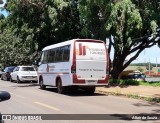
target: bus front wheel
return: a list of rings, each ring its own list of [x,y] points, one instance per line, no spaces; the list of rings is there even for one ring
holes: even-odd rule
[[[41,89],[43,89],[43,91],[46,87],[43,83],[43,79],[41,77],[39,83]]]

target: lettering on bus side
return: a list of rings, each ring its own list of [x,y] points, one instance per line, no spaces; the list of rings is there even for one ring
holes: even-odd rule
[[[78,46],[79,49],[76,49],[76,55],[83,56],[85,56],[87,52],[87,50],[88,50],[90,54],[97,55],[105,55],[106,50],[105,49],[93,48],[90,47],[86,45],[82,45],[82,43],[79,43]]]
[[[79,71],[105,71],[102,69],[79,69]]]

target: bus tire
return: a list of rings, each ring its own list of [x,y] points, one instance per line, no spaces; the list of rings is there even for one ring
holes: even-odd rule
[[[42,90],[46,89],[46,87],[43,83],[43,79],[41,77],[39,81],[40,89],[44,89]]]
[[[60,95],[61,94],[65,93],[65,87],[62,86],[62,84],[61,79],[58,79],[57,82],[57,91]]]

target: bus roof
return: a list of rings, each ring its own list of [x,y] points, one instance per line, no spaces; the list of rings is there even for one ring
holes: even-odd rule
[[[55,44],[48,46],[45,47],[45,49],[44,47],[42,51],[48,50],[53,48],[60,47],[66,45],[68,45],[75,41],[80,41],[78,40],[83,41],[89,41],[89,42],[93,41],[94,43],[94,41],[103,43],[104,42],[100,40],[90,39],[73,39],[71,40],[70,40],[63,42]]]

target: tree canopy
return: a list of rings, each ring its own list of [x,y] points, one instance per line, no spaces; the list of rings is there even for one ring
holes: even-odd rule
[[[2,22],[1,29],[3,33],[1,35],[3,39],[2,40],[4,46],[9,46],[11,47],[9,48],[14,50],[10,50],[6,47],[8,51],[16,53],[13,51],[16,49],[23,50],[17,52],[21,57],[15,57],[15,53],[13,56],[15,60],[22,64],[24,64],[31,63],[31,59],[33,60],[32,58],[37,56],[39,51],[41,51],[45,46],[56,43],[64,41],[69,39],[76,38],[80,35],[80,31],[81,25],[79,20],[78,11],[73,4],[72,1],[56,0],[53,1],[49,0],[8,0],[8,2],[5,8],[9,13],[8,17],[2,20]],[[11,39],[7,38],[6,37],[7,33],[9,35],[14,35],[9,37],[11,38]],[[9,60],[11,64],[16,63]],[[25,51],[27,55],[23,55]],[[20,60],[22,56],[22,59],[27,59],[25,60]],[[11,40],[13,39],[12,37],[17,38],[13,40]],[[10,45],[5,44],[7,43],[8,41]],[[1,62],[5,62],[2,59]],[[3,48],[0,50],[4,50]],[[12,45],[15,44],[17,45]]]
[[[111,2],[110,0],[100,0],[102,1],[96,0],[93,1],[89,0],[82,0],[83,2],[81,3],[82,7],[80,7],[80,12],[83,22],[85,22],[85,25],[82,30],[84,30],[89,34],[94,36],[104,41],[107,36],[110,40],[109,41],[109,53],[112,46],[114,49],[114,57],[112,62],[112,66],[111,73],[113,78],[118,78],[118,75],[134,60],[135,60],[144,49],[147,48],[151,47],[157,43],[159,41],[155,41],[156,36],[155,31],[156,33],[156,29],[160,23],[159,16],[160,18],[159,11],[160,7],[160,3],[149,0],[138,1],[136,0],[115,0]],[[128,60],[127,61],[127,57],[131,55],[131,54],[136,53]],[[153,37],[149,39],[148,37],[151,37],[151,33]],[[113,36],[113,41],[111,37],[111,36]],[[99,24],[101,25],[97,25],[96,22]]]
[[[67,40],[75,38],[90,38],[99,39],[105,41],[108,36],[109,40],[109,47],[108,49],[110,54],[112,46],[114,49],[114,57],[112,61],[112,68],[110,71],[113,78],[118,78],[118,76],[132,61],[136,59],[143,50],[157,44],[160,40],[155,40],[157,36],[156,32],[156,28],[160,25],[160,4],[159,0],[152,1],[152,0],[85,0],[18,0],[8,0],[7,4],[4,7],[9,13],[8,17],[4,18],[4,16],[0,15],[0,27],[1,31],[0,38],[0,50],[2,51],[0,55],[0,63],[3,63],[4,65],[11,64],[31,64],[32,60],[37,57],[42,48],[48,45],[53,44]],[[128,61],[127,57],[131,55],[132,56]]]

